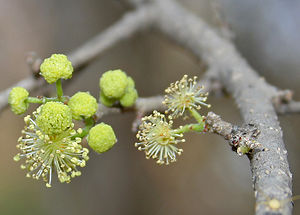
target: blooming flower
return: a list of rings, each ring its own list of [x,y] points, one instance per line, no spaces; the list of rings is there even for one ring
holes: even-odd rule
[[[56,171],[58,178],[61,183],[65,182],[70,183],[71,178],[82,175],[80,171],[78,171],[77,166],[84,167],[88,158],[88,149],[84,148],[80,145],[81,138],[71,139],[77,133],[73,128],[73,124],[67,129],[58,134],[50,135],[45,134],[38,126],[34,120],[38,114],[37,112],[33,112],[34,118],[32,119],[29,115],[24,118],[26,125],[22,133],[24,134],[19,138],[17,147],[22,151],[14,157],[15,162],[23,158],[26,159],[24,164],[20,165],[22,169],[26,169],[28,172],[26,176],[35,179],[42,178],[46,183],[46,187],[51,187],[53,173]]]
[[[182,79],[181,80],[171,84],[165,91],[168,95],[165,95],[165,98],[163,102],[168,108],[166,111],[166,113],[172,112],[171,116],[175,118],[183,115],[185,111],[185,110],[194,108],[196,109],[200,109],[202,104],[203,105],[209,107],[210,107],[210,105],[205,103],[207,99],[207,94],[204,94],[200,91],[202,91],[203,87],[198,86],[197,82],[196,81],[197,77],[192,78],[188,79],[188,75],[184,75]]]
[[[36,121],[37,125],[43,132],[44,133],[48,135],[52,135],[59,134],[71,126],[72,122],[72,116],[71,109],[66,105],[60,102],[47,102],[47,103],[41,106],[37,109],[37,116]]]
[[[172,129],[173,120],[171,120],[168,122],[164,114],[155,111],[149,116],[147,116],[142,119],[142,123],[139,128],[141,129],[138,131],[137,138],[141,141],[134,145],[141,151],[145,151],[146,157],[148,160],[151,156],[153,159],[157,159],[157,164],[164,164],[168,165],[171,162],[176,162],[176,156],[182,154],[183,150],[178,148],[177,144],[181,142],[185,142],[185,139],[180,139],[183,135],[178,133],[176,129]]]

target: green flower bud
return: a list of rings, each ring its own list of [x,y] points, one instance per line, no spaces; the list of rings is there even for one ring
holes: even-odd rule
[[[136,90],[137,89],[131,88],[127,88],[126,92],[122,98],[120,100],[121,105],[124,107],[129,107],[135,104],[136,99],[138,98],[138,94]]]
[[[72,114],[73,118],[77,120],[81,120],[83,118],[88,118],[92,116],[96,113],[98,106],[96,99],[87,92],[78,92],[69,99],[68,106],[70,107]]]
[[[135,88],[135,83],[133,79],[129,76],[128,77],[128,86],[127,87]]]
[[[128,79],[126,73],[120,70],[112,70],[104,73],[100,79],[99,84],[101,91],[103,91],[104,95],[109,98],[114,98],[118,99],[120,98],[124,95],[126,88],[128,84]]]
[[[72,77],[73,69],[71,62],[68,60],[67,56],[66,56],[62,54],[52,54],[51,57],[44,60],[40,67],[41,74],[49,84],[55,83],[58,79],[62,78],[64,79],[68,79]]]
[[[9,105],[10,103],[11,109],[15,114],[21,114],[25,112],[28,109],[29,105],[26,101],[29,95],[28,91],[25,88],[21,87],[15,87],[10,91],[8,101]]]
[[[89,132],[89,134],[87,138],[88,143],[91,148],[98,153],[102,153],[111,149],[116,142],[117,140],[113,130],[111,126],[104,123],[100,123],[92,128]]]
[[[48,135],[52,135],[59,134],[67,129],[71,126],[72,122],[72,114],[70,108],[62,103],[58,102],[47,102],[47,103],[41,106],[37,109],[37,117],[36,122],[38,126],[44,133]]]
[[[116,101],[116,99],[112,98],[110,98],[106,97],[102,91],[100,93],[100,97],[99,99],[102,104],[108,107],[111,107]]]

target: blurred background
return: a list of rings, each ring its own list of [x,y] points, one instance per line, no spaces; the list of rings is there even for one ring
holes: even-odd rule
[[[184,152],[175,164],[166,167],[157,166],[153,160],[146,160],[143,153],[134,148],[135,134],[131,132],[131,124],[135,116],[131,113],[115,116],[104,117],[103,121],[112,125],[118,138],[118,142],[112,150],[101,155],[91,152],[88,164],[82,171],[82,176],[74,179],[70,184],[54,183],[52,189],[47,189],[42,181],[36,181],[25,177],[25,173],[12,158],[17,153],[16,142],[24,125],[22,117],[16,116],[8,109],[0,114],[1,155],[0,160],[0,214],[11,215],[17,214],[30,215],[42,214],[49,215],[54,214],[75,215],[79,214],[126,215],[224,214],[254,214],[254,200],[249,163],[247,157],[239,157],[233,153],[223,139],[215,135],[187,134],[187,143],[183,144]],[[25,58],[28,52],[34,51],[44,59],[54,53],[68,53],[118,20],[129,8],[118,0],[52,1],[31,0],[21,1],[0,0],[0,90],[5,89],[30,74]],[[240,1],[228,0],[215,0],[222,16],[235,34],[234,41],[242,54],[256,70],[270,82],[284,89],[292,89],[295,93],[295,98],[300,100],[300,47],[299,43],[300,27],[300,1],[263,0]],[[71,82],[65,89],[65,94],[72,95],[77,91],[90,91],[95,97],[99,97],[98,80],[102,73],[110,69],[121,68],[135,79],[140,96],[150,96],[160,94],[172,82],[181,78],[185,74],[202,76],[204,67],[187,52],[175,45],[158,32],[146,31],[137,34],[128,40],[118,44],[104,54],[80,73],[75,75]],[[279,116],[284,133],[284,140],[289,153],[290,168],[293,174],[294,195],[300,194],[300,152],[299,138],[300,115]],[[233,123],[242,123],[236,106],[232,98],[224,97],[210,96],[209,101],[212,105],[212,110]],[[180,0],[183,5],[216,27],[219,25],[215,12],[215,7],[210,0]],[[295,202],[294,214],[300,214],[300,202]]]

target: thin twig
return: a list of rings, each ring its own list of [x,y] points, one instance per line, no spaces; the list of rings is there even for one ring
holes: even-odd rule
[[[300,102],[292,101],[288,102],[290,103],[281,103],[280,105],[276,106],[276,111],[280,114],[295,114],[295,113],[299,114],[300,112]]]
[[[75,50],[68,54],[68,56],[75,70],[79,71],[82,67],[89,63],[105,51],[110,48],[117,43],[121,41],[126,39],[138,31],[146,28],[150,26],[155,16],[155,12],[151,5],[145,5],[134,11],[126,13],[123,18],[118,21],[107,29],[98,35]],[[10,90],[14,87],[18,86],[26,88],[29,92],[39,88],[45,84],[43,80],[34,78],[39,72],[37,69],[41,60],[37,58],[31,64],[32,68],[31,69],[33,74],[10,87],[0,92],[0,112],[7,106],[7,102]]]

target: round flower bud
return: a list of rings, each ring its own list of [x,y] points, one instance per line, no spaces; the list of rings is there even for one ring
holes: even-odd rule
[[[91,95],[87,92],[78,92],[69,99],[68,106],[70,107],[72,114],[73,118],[77,120],[81,120],[83,118],[87,118],[92,116],[96,113],[98,106],[96,99]]]
[[[126,88],[128,84],[128,79],[126,73],[120,70],[112,70],[104,73],[100,79],[99,83],[101,91],[103,91],[104,95],[109,98],[114,98],[118,99],[120,98],[124,95]]]
[[[26,101],[29,95],[28,91],[24,88],[22,87],[15,87],[10,91],[8,101],[9,105],[10,103],[11,109],[15,114],[21,114],[25,112],[28,108],[29,104]]]
[[[38,115],[37,116],[36,122],[38,126],[44,133],[48,135],[52,135],[59,134],[67,129],[71,126],[72,122],[72,114],[70,108],[62,103],[58,102],[47,102],[47,103],[39,107],[37,111]]]
[[[133,79],[129,76],[128,77],[128,86],[126,87],[130,87],[134,88],[135,87],[135,83]]]
[[[124,107],[129,107],[133,105],[134,105],[135,102],[138,97],[138,93],[137,93],[136,89],[132,88],[128,88],[130,89],[127,89],[125,94],[124,95],[120,100],[121,105]]]
[[[66,56],[62,54],[52,54],[51,57],[44,60],[40,67],[41,74],[49,84],[55,83],[58,79],[62,78],[64,79],[68,79],[72,77],[73,69],[71,62],[68,60],[67,56]]]
[[[104,123],[100,123],[92,128],[89,132],[89,134],[87,138],[88,143],[91,148],[98,153],[102,153],[109,150],[109,149],[113,147],[117,140],[113,130],[111,126]]]
[[[110,107],[115,103],[116,99],[112,98],[110,98],[106,97],[102,91],[100,93],[100,97],[99,99],[102,104],[108,107]]]

